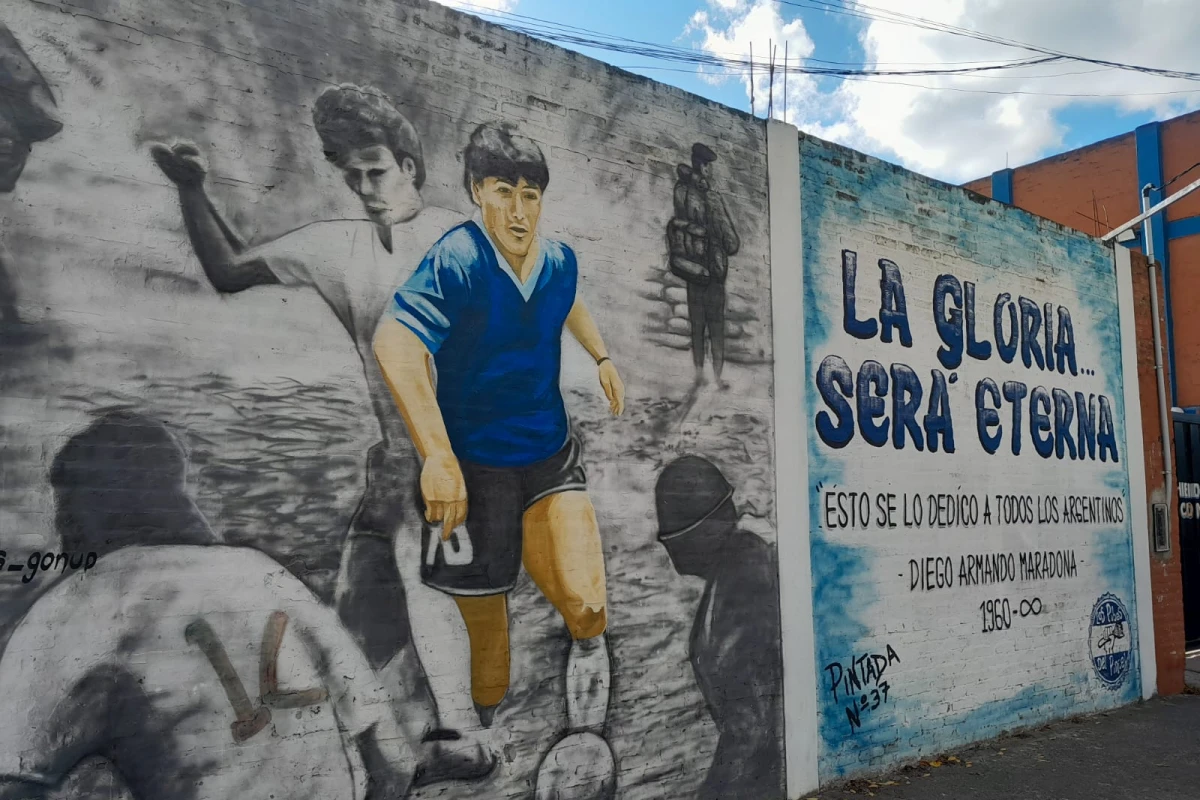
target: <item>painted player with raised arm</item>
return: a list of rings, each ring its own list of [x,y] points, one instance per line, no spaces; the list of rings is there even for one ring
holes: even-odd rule
[[[484,724],[489,724],[509,685],[508,597],[522,566],[563,617],[571,637],[566,676],[567,721],[571,730],[599,730],[606,722],[610,676],[604,560],[598,523],[588,493],[579,440],[573,436],[559,385],[562,335],[564,325],[596,361],[599,380],[614,416],[623,412],[625,388],[583,299],[576,294],[578,267],[575,252],[563,243],[539,237],[537,230],[550,169],[539,146],[508,124],[485,124],[475,130],[464,153],[464,186],[479,210],[479,219],[454,227],[432,248],[411,278],[395,293],[391,320],[381,323],[374,349],[423,462],[419,485],[430,525],[423,536],[422,579],[455,599],[470,634],[471,694]]]
[[[337,612],[375,667],[401,673],[392,683],[408,682],[420,669],[411,663],[410,637],[434,699],[441,729],[431,732],[427,761],[418,781],[479,777],[491,771],[495,759],[473,737],[470,727],[479,728],[469,702],[461,702],[462,686],[454,683],[456,648],[442,644],[465,634],[453,604],[444,595],[423,585],[420,579],[420,518],[411,489],[419,468],[418,459],[371,350],[376,329],[396,287],[404,281],[438,237],[463,219],[461,214],[425,205],[420,192],[427,171],[417,130],[395,106],[374,89],[345,85],[324,90],[313,106],[313,121],[327,159],[340,171],[347,186],[361,200],[367,219],[317,221],[258,245],[248,246],[224,219],[205,192],[206,167],[197,147],[189,143],[155,146],[151,154],[178,189],[183,216],[195,253],[214,288],[226,294],[272,284],[315,288],[340,321],[357,348],[383,439],[368,451],[366,488],[347,533],[335,597]]]

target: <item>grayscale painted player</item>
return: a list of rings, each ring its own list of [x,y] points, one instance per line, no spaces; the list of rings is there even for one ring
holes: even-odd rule
[[[420,469],[416,454],[371,350],[377,325],[390,304],[393,290],[405,281],[437,238],[463,218],[458,213],[425,205],[420,193],[426,171],[418,133],[405,116],[377,90],[346,85],[326,90],[314,104],[313,120],[326,156],[362,204],[366,219],[321,220],[272,240],[249,246],[227,223],[205,192],[206,165],[197,147],[187,142],[153,147],[155,161],[178,187],[183,217],[197,257],[216,290],[231,294],[258,286],[278,284],[314,288],[337,317],[357,347],[382,439],[368,451],[366,489],[347,531],[335,599],[338,613],[375,667],[396,674],[387,680],[394,687],[424,675],[437,707],[438,720],[429,737],[427,758],[418,782],[485,776],[496,760],[477,740],[478,722],[458,676],[455,653],[467,634],[452,600],[421,583],[421,519],[411,487]]]
[[[402,733],[386,690],[337,616],[282,566],[255,549],[222,546],[184,490],[186,463],[180,446],[161,423],[125,411],[107,415],[71,438],[57,455],[50,474],[56,497],[56,522],[64,551],[100,554],[92,570],[68,574],[41,596],[16,626],[0,658],[0,800],[35,800],[52,795],[82,760],[96,755],[108,760],[136,800],[264,800],[307,797],[389,800],[406,796],[417,764],[410,742],[417,732]]]

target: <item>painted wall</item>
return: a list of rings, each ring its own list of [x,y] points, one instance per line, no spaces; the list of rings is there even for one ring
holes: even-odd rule
[[[1011,169],[1013,205],[1091,235],[1101,235],[1141,212],[1137,136],[1133,132]],[[1195,367],[1200,351],[1200,332],[1194,329],[1200,298],[1189,289],[1200,258],[1200,237],[1180,234],[1179,222],[1200,213],[1200,200],[1194,194],[1170,206],[1165,213],[1166,259],[1160,250],[1158,260],[1171,270],[1170,299],[1172,312],[1162,339],[1167,354],[1173,325],[1175,356],[1167,370],[1168,386],[1176,385],[1176,404],[1189,406],[1197,402]],[[1156,643],[1159,649],[1157,687],[1165,694],[1183,689],[1185,641],[1183,623],[1181,544],[1178,538],[1178,517],[1172,516],[1172,548],[1151,553]],[[1194,177],[1194,172],[1183,173],[1200,159],[1199,114],[1191,113],[1158,124],[1162,175],[1153,179],[1165,181],[1182,174],[1167,192],[1181,188]],[[1146,339],[1139,337],[1139,346],[1150,347],[1151,320],[1146,271],[1134,261],[1135,323]],[[1143,436],[1150,450],[1162,446],[1153,371],[1140,383],[1142,399],[1155,413],[1143,415]],[[1166,504],[1174,510],[1176,487],[1164,487],[1161,457],[1155,456],[1157,466],[1147,471],[1149,502]],[[983,178],[965,185],[967,189],[992,197],[992,178]],[[1166,290],[1160,290],[1159,304],[1166,317]],[[1140,252],[1140,227],[1134,249]],[[1145,353],[1153,366],[1153,351]],[[1143,137],[1143,141],[1154,142],[1155,136]]]
[[[1142,458],[1127,447],[1121,334],[1113,253],[1096,241],[1040,219],[828,143],[802,136],[800,149],[809,489],[821,776],[823,780],[887,765],[1055,717],[1118,705],[1138,698],[1141,689],[1131,533],[1130,460]]]
[[[219,9],[167,0],[17,0],[0,19],[0,720],[0,797],[476,797],[769,798],[827,781],[1060,715],[1129,703],[1145,689],[1130,537],[1145,509],[1129,490],[1141,441],[1125,430],[1128,398],[1112,253],[1077,233],[817,140],[774,137],[772,166],[790,165],[768,194],[767,133],[763,122],[419,0],[351,4],[235,3]],[[997,298],[1002,322],[1016,349],[1002,353],[991,326]],[[809,475],[810,492],[777,505],[776,491]],[[783,600],[776,545],[787,554]],[[785,674],[789,771],[784,770]]]
[[[782,725],[774,498],[772,364],[764,124],[749,117],[418,0],[347,3],[15,0],[0,11],[0,164],[7,181],[0,196],[0,427],[0,796],[215,798],[361,797],[367,784],[388,797],[432,797],[606,797],[770,797],[782,795]],[[575,444],[542,457],[533,444],[569,430]],[[467,517],[446,540],[420,517]],[[409,433],[421,427],[424,468]]]

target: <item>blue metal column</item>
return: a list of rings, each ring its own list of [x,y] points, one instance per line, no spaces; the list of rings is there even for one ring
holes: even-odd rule
[[[992,199],[1007,204],[1011,205],[1013,201],[1013,170],[1009,168],[996,171],[992,174],[991,193]]]
[[[1157,187],[1148,195],[1151,206],[1164,198],[1162,187],[1163,180],[1160,132],[1160,122],[1153,122],[1138,127],[1135,132],[1139,203],[1141,209],[1140,194],[1142,187],[1149,183]],[[1165,211],[1154,215],[1150,226],[1155,258],[1161,264],[1163,277],[1167,339],[1166,355],[1170,378],[1170,393],[1172,406],[1177,406],[1177,393],[1175,371],[1175,340],[1174,336],[1170,262],[1166,232]]]

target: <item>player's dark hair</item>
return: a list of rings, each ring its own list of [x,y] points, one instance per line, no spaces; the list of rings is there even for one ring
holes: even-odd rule
[[[71,554],[94,552],[101,555],[130,545],[211,544],[218,541],[185,490],[186,459],[181,445],[163,423],[129,411],[112,411],[70,438],[55,456],[49,475],[56,499],[56,524],[63,552]]]
[[[386,147],[392,152],[399,165],[406,158],[412,159],[415,168],[414,185],[419,190],[425,181],[426,173],[419,136],[410,121],[380,92],[374,88],[344,84],[325,90],[316,100],[311,114],[327,160],[335,163],[351,150],[378,145]]]
[[[531,139],[520,134],[516,126],[510,123],[486,123],[478,127],[472,134],[464,153],[464,188],[471,195],[473,185],[480,183],[487,178],[496,178],[515,185],[523,178],[541,191],[545,191],[549,181],[549,172],[546,160],[539,146]]]

